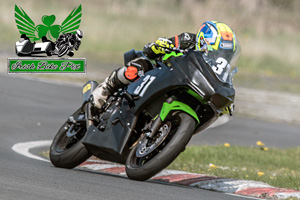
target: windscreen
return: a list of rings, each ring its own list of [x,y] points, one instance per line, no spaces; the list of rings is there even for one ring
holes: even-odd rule
[[[209,64],[217,76],[222,82],[226,82],[230,84],[232,84],[232,79],[233,75],[237,72],[237,63],[241,50],[239,42],[236,39],[236,49],[233,51],[229,49],[220,49],[216,50],[208,51],[205,53],[203,55],[204,60]]]

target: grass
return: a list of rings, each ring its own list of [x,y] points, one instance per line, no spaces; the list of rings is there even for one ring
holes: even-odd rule
[[[263,146],[253,147],[231,146],[227,144],[229,146],[192,146],[187,148],[168,168],[171,169],[181,170],[195,173],[206,174],[220,177],[236,179],[261,181],[276,187],[300,190],[300,148],[288,149],[283,149],[267,148]]]
[[[40,152],[40,155],[44,157],[49,159],[49,155],[50,151],[48,150],[46,151]]]
[[[172,169],[189,172],[234,179],[259,181],[270,184],[272,186],[291,189],[300,190],[300,148],[286,149],[266,148],[261,141],[257,147],[230,146],[230,144],[226,144],[223,146],[188,146],[186,150],[181,154],[177,158],[172,164],[168,166],[168,169]],[[49,159],[49,150],[39,154]]]

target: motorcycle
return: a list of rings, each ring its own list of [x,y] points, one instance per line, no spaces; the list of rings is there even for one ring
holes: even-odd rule
[[[132,50],[124,54],[125,64],[136,57],[143,57],[153,65],[154,69],[146,73],[128,86],[111,95],[100,111],[94,111],[92,104],[93,100],[91,95],[93,90],[97,87],[98,83],[94,81],[88,81],[83,87],[83,104],[61,127],[53,140],[50,149],[50,160],[54,166],[64,168],[73,168],[80,164],[93,155],[101,159],[126,165],[127,176],[131,179],[141,181],[149,179],[166,167],[183,151],[193,135],[207,128],[220,116],[224,114],[231,114],[235,93],[231,79],[237,70],[231,70],[229,63],[224,67],[224,62],[213,65],[207,53],[199,51],[189,50],[182,56],[175,51],[165,56],[164,62],[157,61],[153,63],[140,51]]]
[[[71,57],[74,55],[73,49],[75,44],[75,41],[71,39],[70,39],[66,41],[64,41],[56,42],[54,52],[53,50],[52,55],[57,55],[59,57],[63,57],[61,56],[67,55]]]

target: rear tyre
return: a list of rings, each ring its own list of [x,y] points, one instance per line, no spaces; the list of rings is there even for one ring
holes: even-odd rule
[[[180,111],[168,116],[164,123],[162,125],[160,130],[164,130],[168,131],[167,136],[163,136],[163,141],[153,142],[159,144],[154,150],[153,144],[145,143],[146,137],[142,138],[138,144],[132,149],[126,161],[126,171],[127,175],[130,179],[142,181],[150,178],[169,165],[185,148],[191,137],[194,132],[195,124],[195,120],[189,115]],[[170,130],[165,126],[170,125]],[[157,135],[164,135],[161,133]],[[160,136],[156,137],[159,138]]]
[[[50,160],[52,164],[56,167],[65,168],[71,169],[77,166],[89,158],[90,156],[86,148],[82,143],[82,141],[86,133],[86,126],[87,125],[83,124],[79,126],[73,125],[66,121],[59,130],[54,139],[50,147]],[[71,137],[66,135],[67,133],[72,135]],[[79,110],[74,113],[74,114],[79,113]]]

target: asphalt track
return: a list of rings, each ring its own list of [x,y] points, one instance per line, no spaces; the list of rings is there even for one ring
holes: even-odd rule
[[[248,199],[245,197],[233,196],[221,193],[152,181],[141,182],[133,181],[120,177],[106,174],[80,170],[76,169],[70,170],[55,168],[50,163],[28,158],[16,153],[11,149],[14,144],[21,142],[44,140],[51,140],[62,123],[81,103],[81,87],[55,84],[20,78],[10,75],[0,75],[0,112],[0,125],[1,129],[0,140],[0,199],[78,199],[151,199],[203,199],[207,200],[214,199]],[[258,138],[268,145],[283,148],[290,146],[296,146],[295,138],[297,126],[269,123],[243,118],[236,118],[225,125],[207,130],[203,135],[196,135],[191,144],[221,144],[225,142],[243,145],[254,145]],[[37,154],[42,149],[35,149],[33,153]],[[276,138],[272,137],[274,129]],[[282,142],[276,142],[277,138]]]

